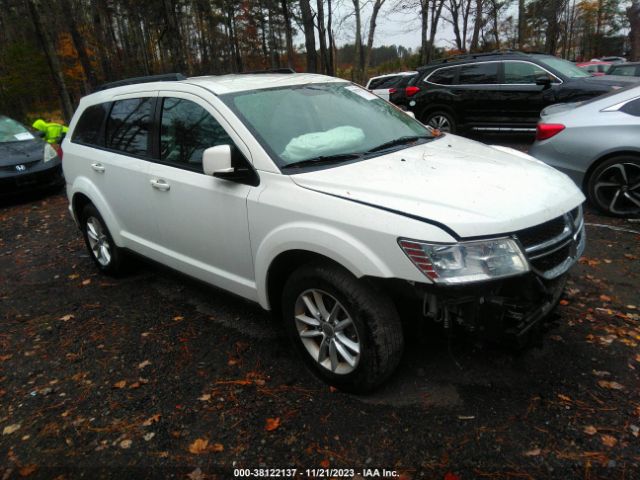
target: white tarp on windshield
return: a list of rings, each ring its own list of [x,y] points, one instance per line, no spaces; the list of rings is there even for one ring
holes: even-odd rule
[[[339,153],[349,153],[358,149],[364,143],[365,137],[364,133],[362,129],[350,126],[341,126],[326,131],[316,132],[306,134],[293,138],[287,145],[281,156],[286,160],[293,161]]]

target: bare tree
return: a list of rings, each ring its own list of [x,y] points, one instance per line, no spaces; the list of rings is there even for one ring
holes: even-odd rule
[[[366,53],[364,64],[364,68],[367,69],[370,65],[371,59],[371,55],[376,27],[377,18],[381,8],[384,4],[386,0],[375,0],[373,6],[373,10],[370,18],[368,36],[367,42]]]
[[[286,42],[287,56],[287,63],[289,68],[293,68],[294,64],[293,62],[294,60],[293,37],[291,20],[289,11],[288,0],[281,0],[281,8],[283,16],[284,22]]]
[[[304,32],[307,64],[307,71],[313,73],[317,73],[317,57],[315,45],[315,35],[314,31],[315,29],[312,11],[309,0],[300,0],[300,4],[302,19],[302,24]]]
[[[361,11],[360,0],[353,0],[354,12],[356,24],[355,41],[355,60],[353,80],[360,83],[364,80],[364,55],[362,41]]]
[[[483,15],[483,0],[476,0],[474,15],[474,28],[471,42],[470,47],[470,51],[477,51],[479,47],[479,38],[481,30],[484,24]]]
[[[326,30],[324,16],[324,9],[323,0],[317,0],[316,4],[317,6],[317,25],[319,38],[320,50],[320,63],[323,73],[328,73],[330,70],[329,61],[329,57],[327,47]]]
[[[633,0],[631,5],[627,10],[627,16],[630,26],[630,30],[631,56],[631,60],[636,61],[640,61],[640,0]]]

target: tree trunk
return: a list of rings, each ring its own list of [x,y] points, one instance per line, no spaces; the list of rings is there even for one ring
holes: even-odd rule
[[[280,56],[276,40],[275,29],[275,23],[273,17],[273,10],[271,5],[269,5],[268,14],[269,38],[269,44],[270,58],[271,68],[280,68]]]
[[[335,72],[335,44],[332,29],[332,7],[331,0],[327,0],[328,12],[328,17],[327,26],[329,46],[329,62],[330,68],[327,74],[333,76]]]
[[[364,55],[362,41],[362,36],[360,1],[358,0],[353,0],[354,12],[356,21],[355,44],[354,73],[353,80],[358,83],[362,83],[364,79]]]
[[[440,19],[445,0],[432,0],[431,9],[430,36],[429,34],[429,46],[427,56],[427,63],[431,60],[435,52],[434,42],[437,31],[438,24]]]
[[[483,22],[483,0],[476,0],[474,27],[470,48],[471,52],[479,50],[479,37]]]
[[[107,37],[105,34],[104,26],[103,24],[104,20],[101,14],[103,6],[104,0],[92,0],[91,2],[93,13],[93,27],[95,32],[97,45],[98,54],[102,70],[103,79],[106,81],[112,80],[112,74],[111,63],[108,54],[109,49],[107,43]]]
[[[60,4],[62,11],[66,13],[65,17],[74,47],[76,51],[87,82],[92,91],[97,85],[97,80],[89,59],[84,38],[79,32],[73,9],[69,0],[60,0]]]
[[[305,38],[306,57],[307,63],[307,72],[313,73],[317,73],[317,57],[315,45],[314,22],[309,0],[300,0],[300,4],[302,17],[303,27]]]
[[[375,0],[372,13],[370,18],[370,22],[367,43],[365,60],[364,65],[364,70],[368,69],[370,65],[375,31],[376,29],[376,23],[379,12],[381,8],[385,2],[385,0]]]
[[[420,0],[421,30],[421,46],[420,63],[424,65],[428,62],[429,54],[428,56],[429,42],[428,35],[429,21],[429,0]]]
[[[73,114],[73,108],[70,96],[64,78],[60,62],[57,56],[55,45],[44,25],[40,12],[41,7],[36,0],[28,0],[29,9],[36,33],[47,58],[48,63],[58,89],[64,117],[66,122],[70,121]]]
[[[631,56],[630,61],[640,61],[640,0],[633,0],[631,5],[627,10],[627,15],[630,25],[630,30]]]
[[[519,0],[518,3],[518,45],[521,50],[525,48],[524,47],[526,42],[526,35],[525,30],[526,32],[525,13],[525,0]]]
[[[320,50],[320,63],[321,69],[325,74],[330,70],[326,39],[326,31],[324,21],[324,17],[323,0],[317,0],[316,4],[317,6],[317,19],[319,40]]]
[[[281,0],[281,7],[284,20],[286,42],[287,56],[287,63],[289,68],[294,68],[294,58],[293,39],[291,20],[289,12],[288,4],[288,0]]]

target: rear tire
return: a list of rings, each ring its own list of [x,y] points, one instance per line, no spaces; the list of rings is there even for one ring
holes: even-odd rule
[[[81,215],[81,228],[89,254],[96,265],[101,272],[108,275],[115,276],[122,274],[124,270],[123,266],[124,252],[115,243],[102,217],[94,205],[88,204],[83,209]]]
[[[590,202],[599,210],[608,215],[619,217],[640,216],[640,158],[629,155],[621,155],[609,159],[603,162],[594,170],[589,178],[587,189]]]
[[[394,372],[401,358],[404,345],[403,332],[397,310],[389,297],[340,267],[326,263],[315,263],[302,267],[293,273],[284,286],[282,298],[282,310],[286,328],[301,356],[312,371],[323,380],[341,390],[358,393],[370,391],[380,385]]]
[[[453,115],[446,111],[440,110],[438,111],[432,111],[428,112],[423,116],[422,123],[444,133],[455,133],[457,129],[456,121]]]

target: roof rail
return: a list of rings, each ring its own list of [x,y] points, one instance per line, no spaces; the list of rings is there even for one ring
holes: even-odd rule
[[[237,74],[274,74],[272,73],[281,74],[293,74],[297,72],[291,68],[286,67],[284,68],[276,68],[259,70],[240,72]]]
[[[129,78],[102,84],[95,89],[95,92],[127,85],[153,82],[170,81],[178,81],[185,80],[188,78],[181,73],[169,73],[167,74],[153,75]]]
[[[525,52],[516,50],[504,49],[487,52],[473,53],[461,54],[452,56],[430,62],[427,66],[430,65],[447,63],[452,62],[485,57],[489,56],[510,55],[544,54],[541,52]]]

